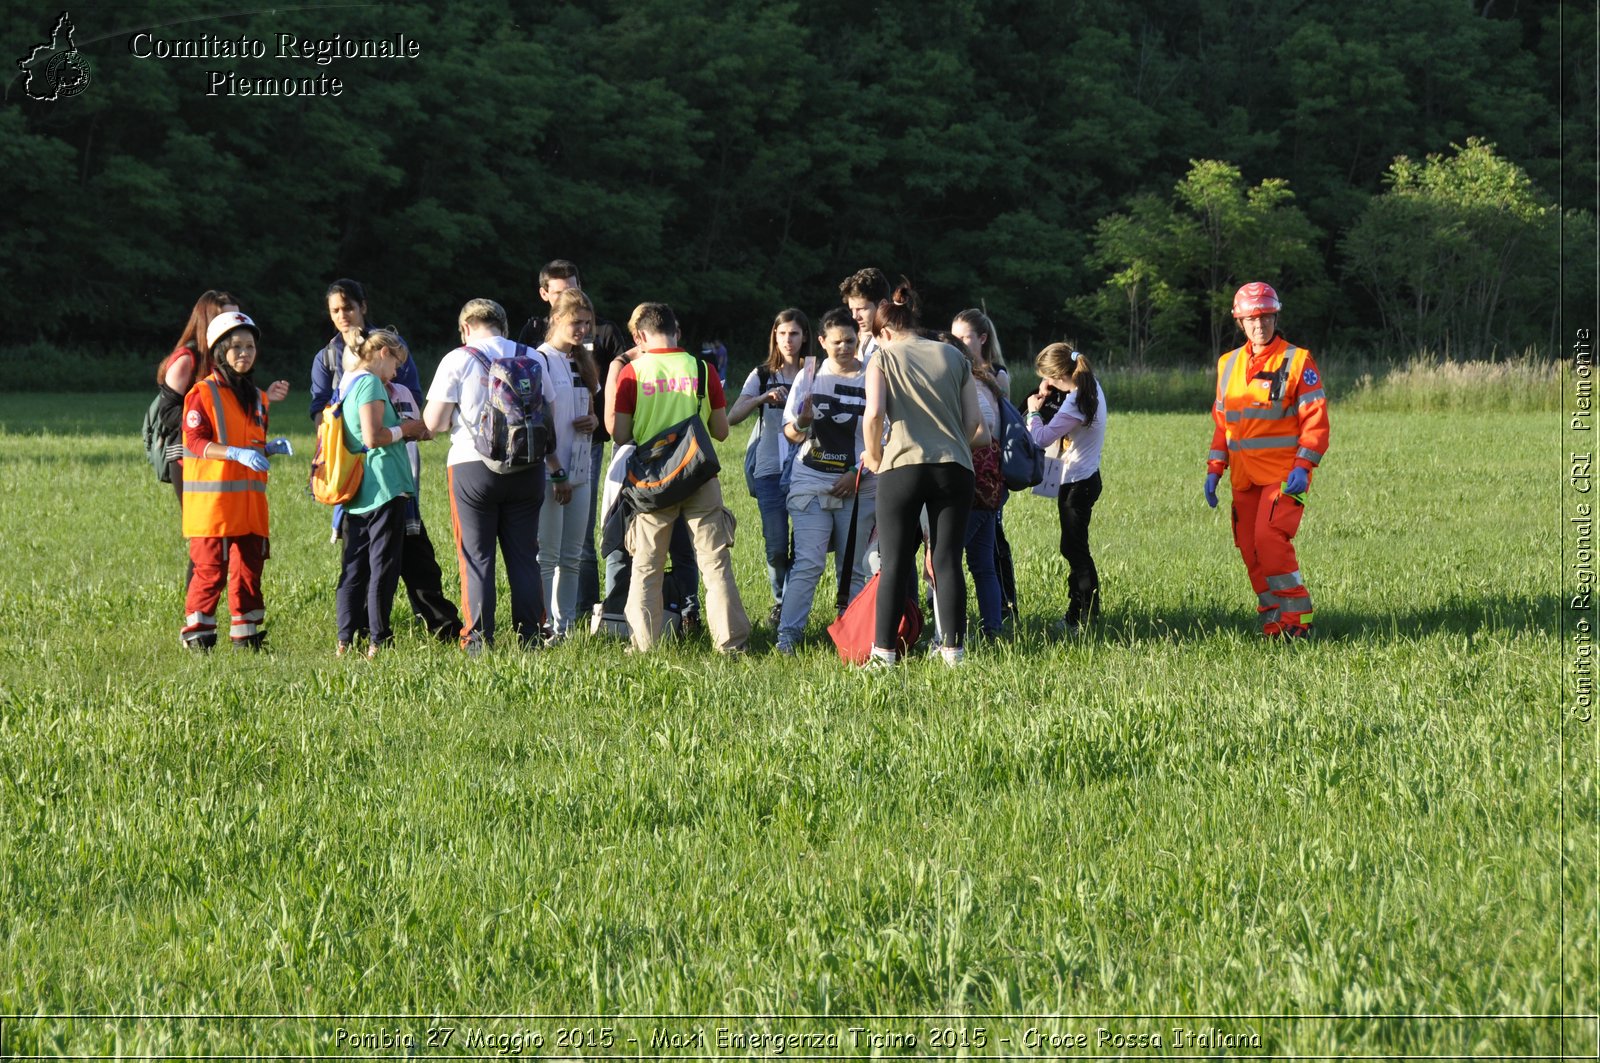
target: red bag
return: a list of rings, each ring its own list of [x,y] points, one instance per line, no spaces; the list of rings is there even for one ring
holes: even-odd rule
[[[848,598],[852,576],[848,573],[838,589],[836,604],[839,616],[827,629],[843,662],[862,666],[870,656],[874,640],[876,620],[876,601],[879,589],[879,575],[873,574],[853,601]],[[903,653],[916,643],[923,630],[923,617],[915,598],[907,597],[898,629],[897,652]],[[858,467],[851,520],[844,557],[854,560],[857,541],[861,471]]]
[[[873,646],[876,617],[876,601],[879,589],[879,574],[874,574],[838,619],[828,627],[828,632],[835,644],[842,661],[848,664],[862,665],[866,663]],[[907,598],[897,632],[898,640],[897,652],[904,654],[920,637],[923,631],[923,619],[920,608],[914,599]]]
[[[1006,494],[1006,485],[1002,475],[1000,459],[1000,447],[997,442],[972,449],[973,468],[975,477],[973,509],[991,512],[1000,509]]]

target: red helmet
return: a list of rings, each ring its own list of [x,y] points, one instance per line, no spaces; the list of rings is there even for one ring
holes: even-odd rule
[[[1251,282],[1242,286],[1234,296],[1232,314],[1235,318],[1247,318],[1280,313],[1281,303],[1277,294],[1271,286],[1262,282]]]

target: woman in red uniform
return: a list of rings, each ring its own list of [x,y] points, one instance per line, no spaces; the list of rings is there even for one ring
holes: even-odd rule
[[[233,311],[219,314],[209,323],[206,340],[216,368],[188,391],[183,421],[184,455],[183,534],[189,538],[193,573],[186,596],[186,620],[180,637],[185,648],[207,650],[216,645],[216,608],[226,579],[232,616],[230,634],[235,648],[260,648],[264,610],[261,588],[262,565],[268,553],[266,484],[269,454],[289,453],[287,439],[266,440],[268,406],[289,394],[288,381],[277,380],[263,391],[252,382],[260,330],[247,315]]]
[[[1233,535],[1256,593],[1263,634],[1270,637],[1306,637],[1312,633],[1313,605],[1301,574],[1292,541],[1300,526],[1313,471],[1326,453],[1330,436],[1327,403],[1319,372],[1309,352],[1286,341],[1276,329],[1281,302],[1271,285],[1254,281],[1237,290],[1232,313],[1245,336],[1245,344],[1220,356],[1213,414],[1215,424],[1204,489],[1207,502],[1213,509],[1218,503],[1216,489],[1223,473],[1231,468]]]

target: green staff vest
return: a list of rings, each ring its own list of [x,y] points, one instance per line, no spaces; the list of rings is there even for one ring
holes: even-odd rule
[[[699,412],[704,422],[709,420],[707,397],[698,394],[700,377],[699,360],[681,349],[643,353],[632,363],[637,387],[632,432],[635,442],[644,443],[664,429],[680,422]]]

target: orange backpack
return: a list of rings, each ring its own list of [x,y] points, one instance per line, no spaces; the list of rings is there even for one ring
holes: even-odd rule
[[[316,445],[310,472],[310,491],[318,502],[331,505],[349,503],[358,492],[362,479],[364,467],[364,452],[353,452],[348,448],[342,414],[342,402],[334,402],[323,409],[321,422],[316,432]]]

